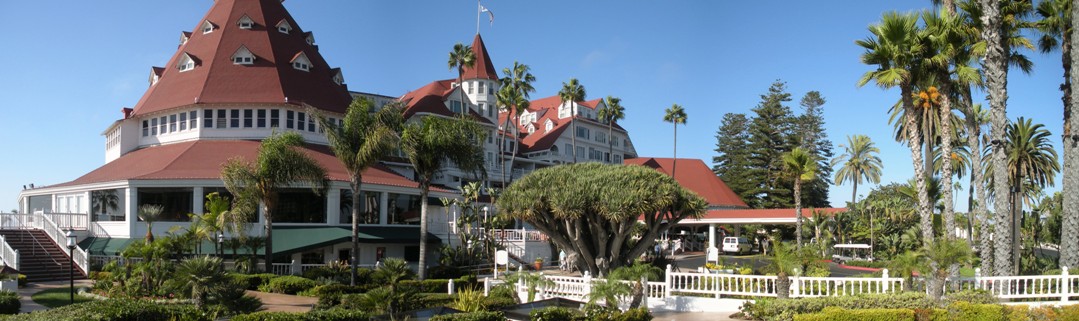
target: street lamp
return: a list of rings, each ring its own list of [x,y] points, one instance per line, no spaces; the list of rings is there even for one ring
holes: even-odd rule
[[[217,236],[217,242],[218,254],[219,256],[223,256],[223,247],[224,237],[223,233],[219,233]]]
[[[70,228],[66,235],[67,237],[67,247],[69,250],[70,264],[69,268],[70,294],[70,304],[74,304],[74,263],[74,249],[76,245],[76,237],[73,231]]]

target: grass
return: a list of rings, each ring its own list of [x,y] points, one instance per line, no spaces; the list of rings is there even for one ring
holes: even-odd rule
[[[50,308],[54,308],[70,304],[70,287],[66,287],[62,288],[57,288],[45,290],[32,295],[31,298],[34,302]],[[93,299],[85,296],[77,295],[75,297],[75,303],[79,303],[93,301]]]

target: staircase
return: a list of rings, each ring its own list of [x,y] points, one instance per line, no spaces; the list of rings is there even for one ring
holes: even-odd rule
[[[43,230],[23,229],[19,230],[0,230],[0,235],[3,235],[12,249],[19,251],[20,263],[20,273],[26,275],[29,282],[34,282],[68,280],[71,263],[71,259],[61,247],[53,242]],[[80,269],[75,268],[75,279],[84,279],[85,275]]]

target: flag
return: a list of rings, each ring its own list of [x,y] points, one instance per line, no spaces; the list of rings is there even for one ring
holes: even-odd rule
[[[492,12],[484,6],[480,5],[481,12],[485,12],[489,14],[489,19],[491,24],[493,25],[493,21],[494,17],[493,12]]]

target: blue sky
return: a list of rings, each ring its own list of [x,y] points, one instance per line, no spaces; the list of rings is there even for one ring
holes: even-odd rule
[[[675,102],[687,108],[688,124],[679,128],[679,157],[700,158],[710,164],[720,119],[724,113],[749,113],[773,81],[786,80],[794,109],[804,92],[817,89],[827,100],[824,109],[828,137],[837,145],[846,141],[846,135],[867,134],[879,145],[884,163],[883,183],[906,180],[913,175],[909,149],[893,141],[885,110],[898,99],[898,91],[885,91],[872,86],[856,88],[856,80],[872,67],[859,63],[860,50],[853,41],[867,37],[867,26],[879,20],[882,12],[928,9],[929,1],[855,1],[837,5],[815,1],[489,1],[483,4],[497,15],[492,26],[484,15],[480,29],[497,70],[512,65],[514,59],[531,66],[536,77],[534,99],[554,95],[563,82],[574,76],[586,87],[589,99],[612,95],[621,97],[628,117],[621,124],[628,129],[640,156],[671,157],[672,125],[662,122],[663,110]],[[194,29],[213,1],[122,1],[0,1],[1,62],[0,80],[4,117],[0,117],[0,149],[7,154],[0,159],[0,210],[16,209],[18,192],[24,184],[48,185],[72,180],[104,164],[104,138],[99,134],[121,115],[120,108],[133,106],[146,88],[150,66],[163,66],[175,51],[181,31]],[[304,31],[313,31],[324,56],[331,65],[341,67],[351,90],[398,96],[434,80],[456,77],[447,66],[447,53],[456,42],[470,43],[476,31],[476,3],[472,1],[416,1],[292,0],[284,3]],[[1048,126],[1058,149],[1061,126],[1060,84],[1062,80],[1059,53],[1026,52],[1036,64],[1032,76],[1013,72],[1009,85],[1009,119],[1024,116]],[[838,207],[850,199],[850,185],[832,187],[831,202]],[[965,192],[959,195],[959,209],[966,209]],[[859,194],[869,193],[863,184]]]

